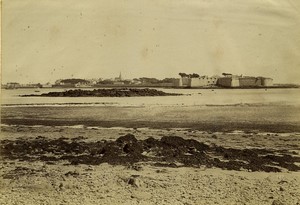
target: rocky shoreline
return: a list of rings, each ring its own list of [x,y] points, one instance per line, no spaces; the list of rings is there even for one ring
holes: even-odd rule
[[[70,165],[86,164],[87,165],[99,165],[103,163],[108,163],[114,165],[134,165],[135,163],[146,162],[161,167],[197,167],[204,166],[208,168],[215,167],[227,170],[233,170],[238,171],[243,170],[273,172],[280,172],[285,169],[289,171],[299,171],[300,167],[295,164],[300,162],[299,156],[293,156],[295,153],[284,150],[278,150],[258,149],[254,148],[248,149],[227,148],[215,145],[210,146],[193,139],[186,139],[176,136],[165,136],[160,139],[156,139],[151,137],[144,140],[138,140],[133,134],[127,134],[118,138],[113,141],[104,140],[91,142],[85,142],[85,137],[79,137],[68,140],[67,138],[49,139],[39,136],[31,140],[26,139],[8,140],[1,141],[1,153],[2,157],[12,160],[16,160],[32,162],[37,161],[42,161],[48,164],[52,164],[58,161],[68,161]]]
[[[123,88],[116,88],[112,89],[103,89],[85,90],[77,89],[73,90],[69,90],[61,92],[53,92],[45,93],[38,95],[34,94],[26,95],[21,95],[21,97],[32,97],[36,96],[43,97],[129,97],[150,96],[176,96],[181,95],[183,94],[172,93],[168,93],[154,89],[145,88],[143,89]]]

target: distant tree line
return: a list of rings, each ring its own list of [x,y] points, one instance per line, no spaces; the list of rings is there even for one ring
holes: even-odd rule
[[[229,73],[222,73],[223,76],[231,76],[233,74]]]
[[[75,78],[71,79],[65,79],[61,80],[62,83],[69,84],[85,83],[86,83],[90,82],[89,81],[82,79],[78,79]]]
[[[182,77],[195,78],[199,78],[200,76],[200,75],[195,73],[191,74],[181,73],[178,74]]]
[[[157,79],[155,78],[151,78],[143,77],[136,80],[140,80],[142,84],[152,84],[167,83],[173,83],[175,79],[176,78],[166,78],[162,80]]]

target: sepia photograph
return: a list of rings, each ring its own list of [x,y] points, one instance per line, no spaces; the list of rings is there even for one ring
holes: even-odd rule
[[[58,0],[1,0],[1,64],[0,179],[0,204],[12,205],[169,205],[300,205],[300,0]]]

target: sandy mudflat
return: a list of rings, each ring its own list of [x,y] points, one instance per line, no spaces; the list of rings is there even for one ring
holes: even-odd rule
[[[31,126],[2,126],[1,139],[2,150],[0,168],[0,204],[271,204],[300,204],[300,172],[288,170],[300,166],[299,156],[300,152],[299,146],[300,135],[296,133],[287,133],[219,132],[207,132],[190,129],[146,129],[79,127],[32,127]],[[114,142],[120,137],[131,133],[139,142],[143,142],[151,137],[159,142],[165,137],[177,136],[182,138],[184,143],[190,140],[195,140],[210,148],[204,152],[208,158],[213,157],[218,154],[212,147],[219,147],[227,151],[227,160],[245,160],[254,167],[262,167],[247,156],[230,156],[228,150],[235,151],[248,149],[252,154],[255,149],[266,150],[269,156],[267,162],[278,168],[280,172],[272,170],[262,171],[254,171],[250,169],[231,167],[218,168],[214,166],[207,167],[208,161],[202,161],[201,157],[197,166],[195,164],[189,165],[187,160],[197,153],[193,152],[186,158],[177,153],[173,158],[165,158],[169,163],[157,165],[155,161],[139,160],[133,163],[119,162],[114,164],[110,161],[95,165],[81,160],[74,164],[71,159],[55,160],[71,152],[75,157],[86,153],[90,156],[89,147],[97,142]],[[58,142],[79,143],[71,150],[62,152],[60,147],[53,146],[54,140],[62,140]],[[34,143],[47,143],[52,145],[53,151],[34,150]],[[276,165],[276,155],[285,157],[293,162],[286,164],[281,162]],[[125,159],[136,156],[123,148],[123,152],[119,153]],[[14,152],[8,154],[5,150],[4,144],[12,146]],[[226,165],[225,152],[224,156],[218,156]],[[254,154],[258,161],[262,156]],[[146,154],[142,150],[145,155],[149,156],[149,150],[156,150],[150,148]],[[177,152],[176,148],[170,150]],[[81,150],[83,146],[87,150]],[[21,156],[22,152],[27,154]]]
[[[3,124],[60,126],[77,125],[111,127],[123,127],[132,128],[149,127],[158,129],[182,127],[208,131],[232,131],[237,130],[250,131],[255,130],[271,132],[300,132],[300,106],[296,105],[288,105],[282,104],[278,105],[266,104],[239,104],[235,105],[224,105],[186,106],[126,106],[122,107],[110,106],[26,106],[19,106],[15,107],[5,106],[1,108],[1,121]]]

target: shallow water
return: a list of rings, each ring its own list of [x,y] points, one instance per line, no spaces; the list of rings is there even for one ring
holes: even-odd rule
[[[296,105],[300,105],[300,89],[157,89],[170,93],[181,93],[187,95],[179,96],[168,96],[146,97],[75,97],[20,97],[20,95],[39,94],[51,92],[63,91],[67,89],[40,89],[39,92],[35,92],[36,89],[23,89],[7,90],[1,89],[1,102],[2,106],[41,106],[45,105],[68,106],[70,105],[75,106],[87,105],[98,106],[105,106],[109,105],[114,106],[151,106],[155,105],[160,106],[171,106],[216,105],[227,105],[250,104],[273,104]]]

